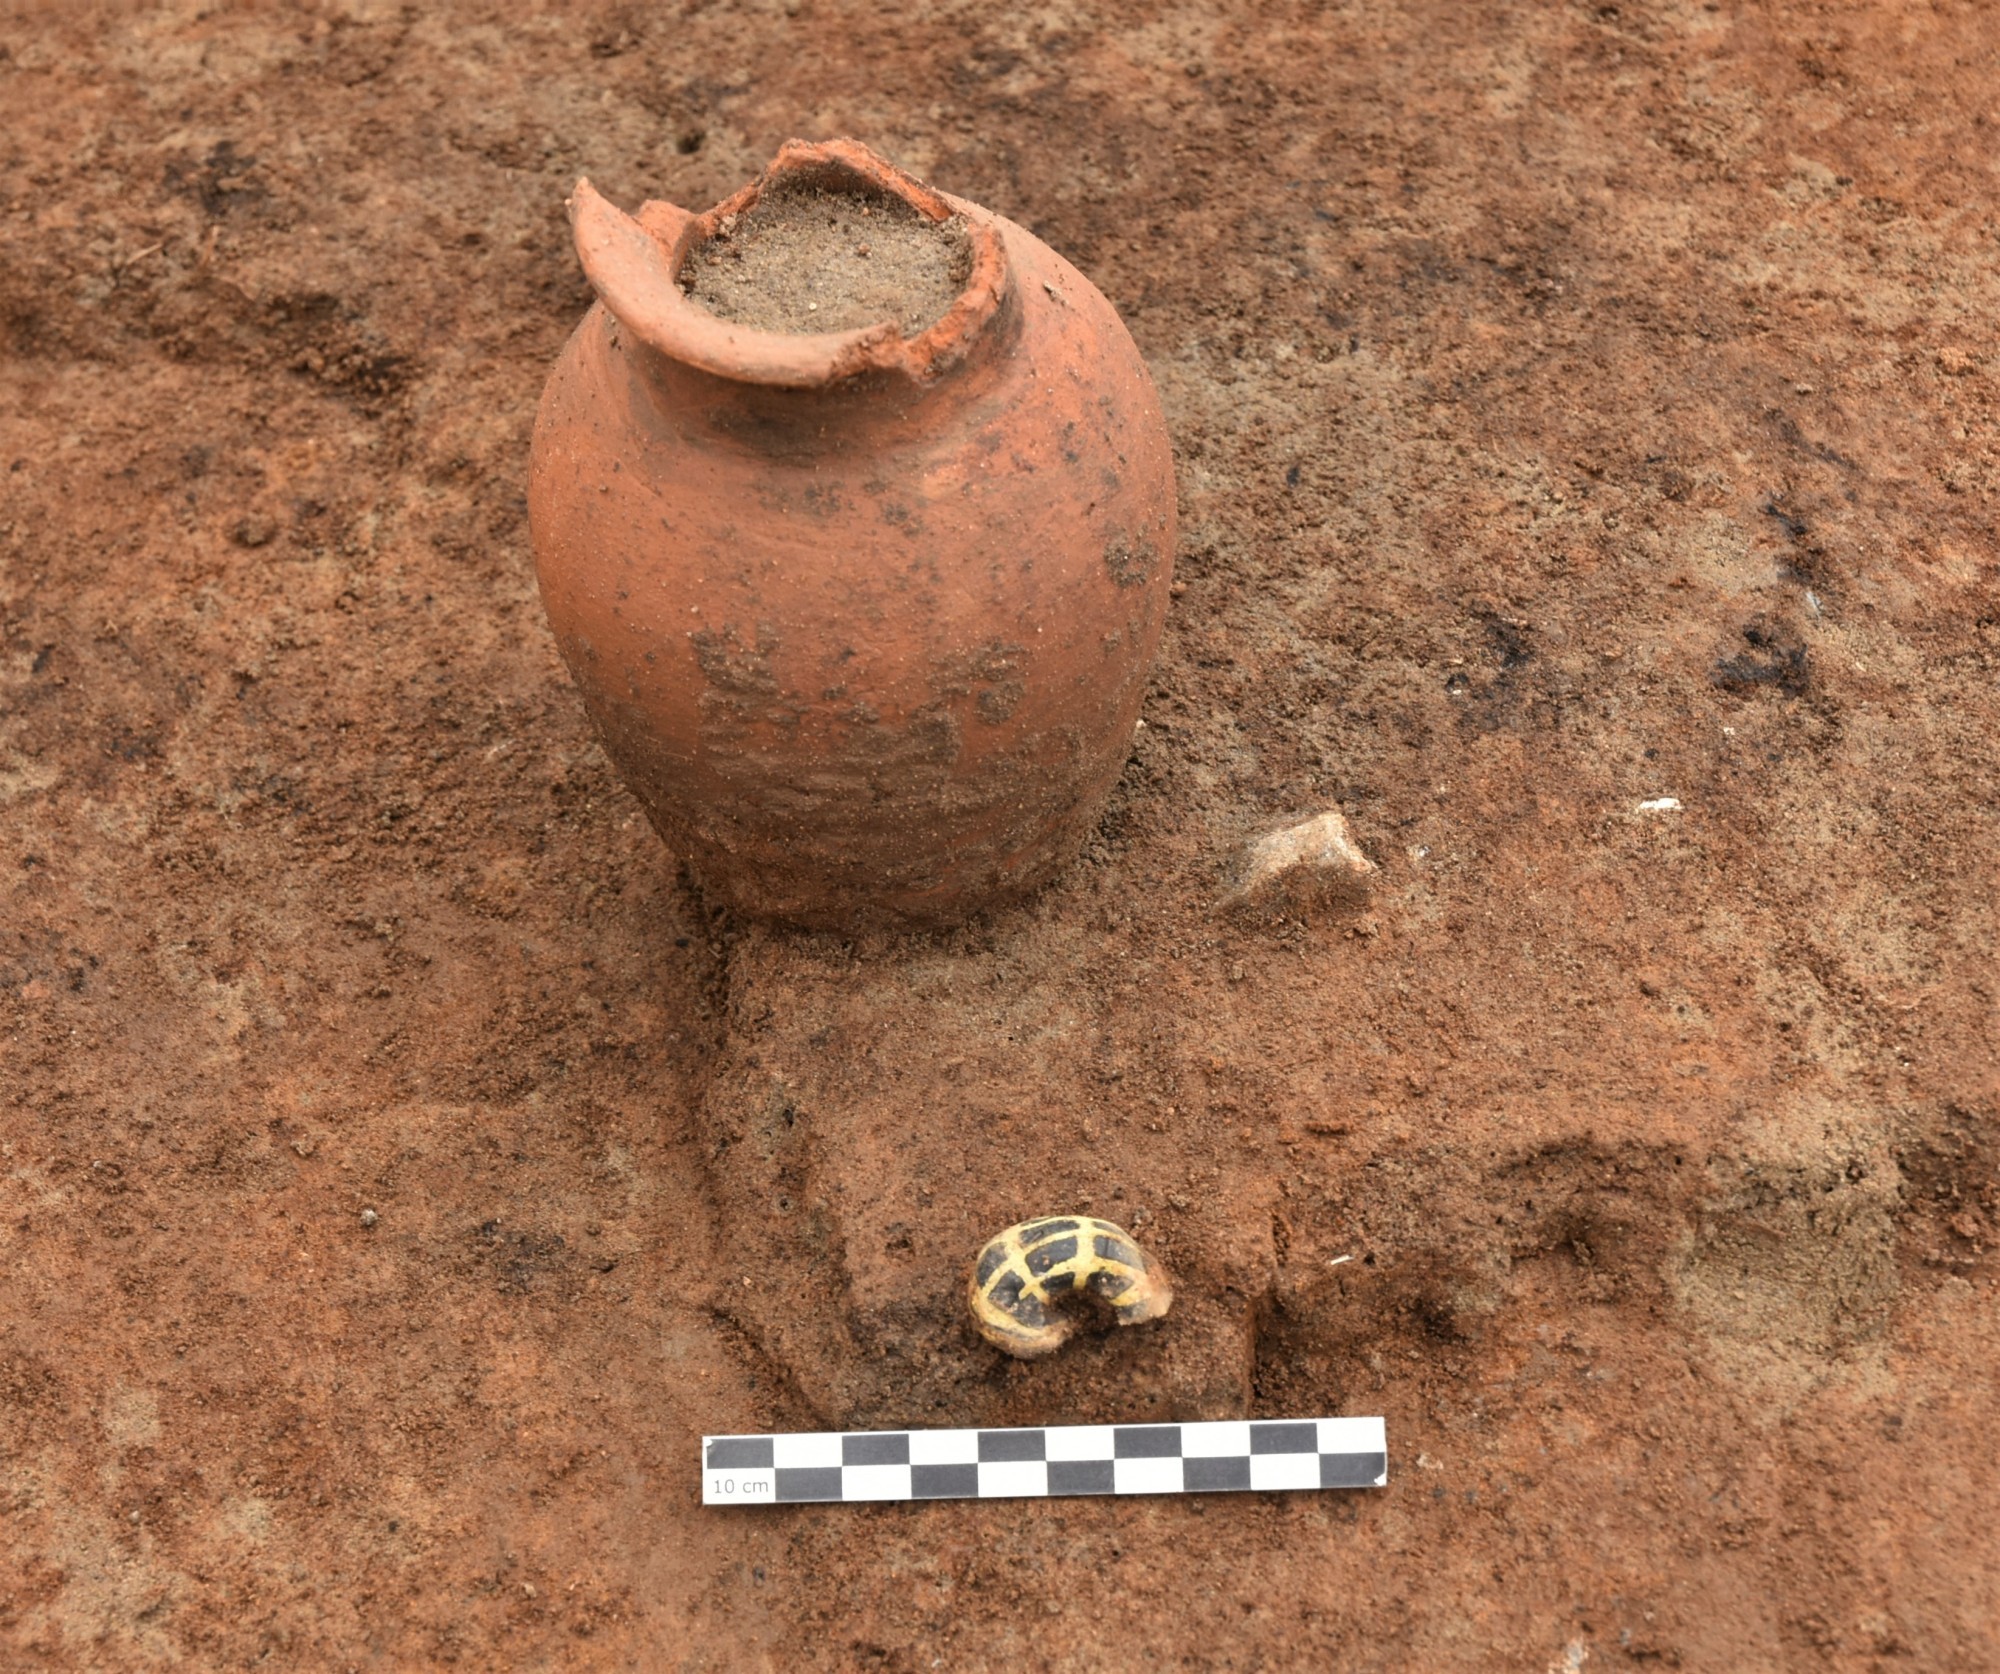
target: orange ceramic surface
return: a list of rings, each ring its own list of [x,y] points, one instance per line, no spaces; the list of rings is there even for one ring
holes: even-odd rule
[[[829,928],[946,923],[1041,883],[1082,843],[1124,761],[1165,613],[1175,532],[1170,450],[1157,398],[1135,347],[1107,301],[1063,259],[1013,223],[925,188],[853,142],[787,144],[761,180],[701,217],[655,202],[629,218],[581,182],[570,205],[579,253],[599,295],[548,381],[534,435],[529,508],[543,598],[560,646],[606,748],[667,842],[711,893],[752,915]],[[932,219],[965,216],[973,250],[966,290],[937,324],[907,340],[891,325],[820,336],[767,333],[709,316],[674,281],[686,253],[778,179],[895,193]]]

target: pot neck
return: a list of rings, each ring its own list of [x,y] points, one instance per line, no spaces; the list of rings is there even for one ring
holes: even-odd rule
[[[859,394],[872,391],[915,397],[956,369],[978,360],[1006,325],[1012,286],[1004,245],[992,218],[928,188],[856,142],[840,140],[816,144],[788,141],[760,179],[700,216],[659,200],[646,203],[635,218],[619,210],[581,179],[569,204],[577,252],[598,297],[631,338],[666,366],[756,390]],[[685,260],[729,219],[746,213],[764,193],[782,185],[854,190],[896,197],[933,224],[963,215],[971,256],[966,284],[944,313],[921,333],[905,338],[893,320],[841,333],[797,334],[766,331],[722,319],[689,298],[678,281]]]

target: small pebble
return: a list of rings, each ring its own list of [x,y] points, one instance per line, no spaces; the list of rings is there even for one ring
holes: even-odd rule
[[[1234,885],[1218,905],[1254,916],[1281,916],[1317,905],[1357,906],[1366,902],[1377,868],[1355,844],[1338,810],[1329,810],[1313,818],[1261,835],[1245,846],[1234,864]],[[1231,980],[1241,980],[1232,969]]]
[[[373,1208],[365,1208],[360,1215],[360,1222],[364,1229],[371,1229],[378,1224],[379,1216]]]

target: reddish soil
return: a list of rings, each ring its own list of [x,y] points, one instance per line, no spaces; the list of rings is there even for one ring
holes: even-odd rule
[[[0,27],[0,807],[0,1661],[10,1668],[1451,1669],[1975,1670],[2000,1667],[1995,908],[2000,850],[1996,13],[1978,5],[1133,5],[21,6]],[[535,601],[521,490],[538,385],[587,301],[561,212],[573,179],[704,208],[752,177],[784,137],[847,134],[1041,233],[1123,308],[1162,385],[1184,489],[1179,598],[1131,769],[1089,854],[1037,902],[946,938],[858,946],[745,929],[704,914],[592,743]],[[1342,1411],[1387,1416],[1391,1486],[1368,1494],[703,1511],[695,1466],[702,1431]],[[1137,1227],[1176,1274],[1174,1315],[1022,1365],[978,1343],[961,1311],[962,1264],[1006,1220],[1081,1206]],[[1366,906],[1255,926],[1211,911],[1242,839],[1335,805],[1382,870]]]

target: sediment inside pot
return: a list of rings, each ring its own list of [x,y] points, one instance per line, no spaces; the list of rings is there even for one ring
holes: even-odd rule
[[[970,273],[971,245],[961,217],[933,223],[905,201],[889,194],[814,186],[781,186],[764,191],[748,210],[726,219],[715,235],[689,253],[679,277],[682,288],[696,303],[719,317],[760,330],[793,334],[843,331],[893,321],[906,338],[916,336],[940,319],[962,291]]]

